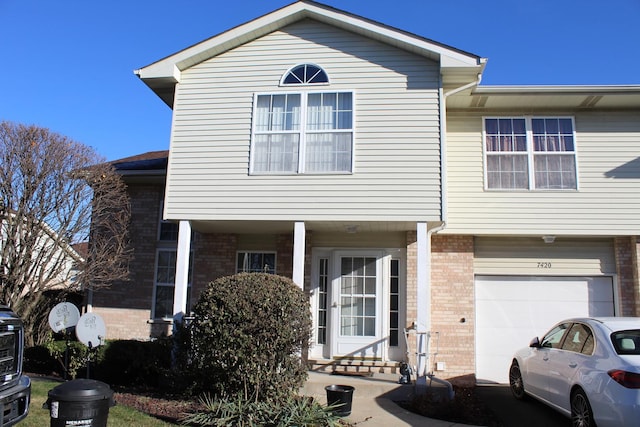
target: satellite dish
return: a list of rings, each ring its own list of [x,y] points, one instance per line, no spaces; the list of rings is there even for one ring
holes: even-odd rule
[[[86,313],[81,316],[76,326],[76,335],[78,340],[90,348],[100,346],[106,338],[106,328],[104,322],[101,317],[93,313]]]
[[[55,333],[60,332],[77,325],[80,315],[77,308],[74,304],[67,302],[63,302],[56,305],[49,314],[48,321],[51,328]]]

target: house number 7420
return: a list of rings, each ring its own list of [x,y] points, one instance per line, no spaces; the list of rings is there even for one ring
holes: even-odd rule
[[[550,262],[538,262],[537,264],[537,268],[542,269],[548,269],[552,268],[552,263]]]

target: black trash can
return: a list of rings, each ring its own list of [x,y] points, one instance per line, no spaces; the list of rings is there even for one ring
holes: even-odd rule
[[[327,398],[327,402],[328,406],[337,406],[333,411],[337,416],[347,416],[351,414],[353,393],[355,389],[354,387],[346,385],[330,385],[325,387]]]
[[[114,406],[113,392],[107,384],[96,380],[86,379],[77,379],[60,384],[48,392],[48,398],[43,407],[50,410],[50,427],[80,426],[87,427],[106,427],[110,407]]]

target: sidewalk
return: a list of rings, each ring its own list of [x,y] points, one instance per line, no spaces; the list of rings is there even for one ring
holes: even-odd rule
[[[348,385],[355,388],[352,405],[352,412],[347,418],[353,425],[368,427],[395,427],[410,426],[443,427],[464,426],[464,424],[455,423],[427,418],[408,411],[399,406],[394,402],[409,399],[414,391],[414,387],[410,385],[404,385],[398,384],[399,375],[389,374],[376,374],[372,377],[363,377],[332,375],[328,373],[310,371],[308,380],[300,391],[301,394],[311,396],[323,404],[327,404],[325,386],[333,384]]]

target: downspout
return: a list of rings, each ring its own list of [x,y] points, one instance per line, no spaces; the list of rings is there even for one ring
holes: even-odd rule
[[[447,171],[446,167],[447,163],[447,155],[446,120],[447,116],[446,111],[446,99],[450,96],[458,93],[474,86],[479,85],[482,79],[482,74],[479,73],[476,80],[472,82],[446,92],[444,92],[443,86],[441,81],[439,92],[440,92],[440,133],[441,161],[441,176],[442,208],[441,217],[443,225],[438,231],[446,227],[448,209],[447,206]]]
[[[472,87],[480,84],[483,75],[479,73],[476,80],[472,82],[446,92],[443,91],[442,78],[439,90],[440,104],[440,114],[441,190],[442,207],[441,210],[441,223],[435,227],[426,230],[425,250],[426,256],[424,276],[425,286],[424,290],[420,291],[420,286],[418,285],[419,301],[424,300],[426,306],[429,310],[429,315],[421,322],[417,322],[418,332],[421,338],[418,338],[417,348],[418,359],[417,374],[418,378],[422,377],[426,375],[428,359],[428,335],[431,329],[431,239],[432,235],[446,228],[447,218],[447,176],[446,169],[447,161],[446,114],[446,99],[450,96]],[[421,251],[418,249],[418,257]],[[423,276],[419,272],[418,277]]]

